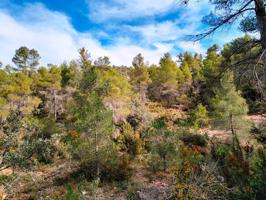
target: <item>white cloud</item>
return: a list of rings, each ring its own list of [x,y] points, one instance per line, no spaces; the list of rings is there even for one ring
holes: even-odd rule
[[[0,10],[0,60],[6,64],[10,64],[15,50],[21,46],[26,46],[37,49],[42,57],[41,62],[44,65],[49,63],[60,64],[65,60],[69,60],[78,58],[78,49],[82,47],[86,47],[94,59],[100,56],[109,56],[112,63],[116,65],[130,65],[133,58],[137,53],[142,53],[146,59],[151,63],[157,64],[161,56],[167,52],[174,52],[176,47],[185,51],[204,53],[204,49],[199,42],[193,43],[194,42],[183,41],[183,36],[189,34],[195,34],[200,26],[201,16],[206,14],[209,9],[207,4],[208,0],[203,0],[186,8],[182,8],[177,19],[171,21],[153,22],[143,25],[113,25],[113,31],[116,30],[115,35],[111,35],[112,42],[109,46],[104,45],[91,33],[82,33],[76,30],[72,25],[68,16],[58,12],[49,10],[41,4],[28,4],[24,7],[20,7],[15,17],[11,11]],[[167,0],[163,1],[159,0],[113,0],[103,1],[90,0],[90,9],[94,8],[90,14],[100,20],[110,20],[114,17],[129,19],[134,19],[138,17],[158,15],[173,9],[174,4],[179,4],[174,0]],[[141,36],[141,38],[136,39],[130,35],[133,31]],[[96,34],[103,36],[110,33],[104,30]],[[121,29],[124,34],[119,34]],[[227,37],[222,37],[220,32],[220,37],[224,39]],[[112,5],[106,2],[112,2]],[[98,8],[92,7],[98,5]]]
[[[145,42],[148,43],[152,43],[160,41],[166,41],[175,40],[182,36],[184,36],[185,32],[187,34],[189,30],[179,28],[177,24],[175,22],[171,21],[163,21],[165,22],[151,24],[139,26],[127,26],[129,30],[139,33],[142,37]]]
[[[178,7],[177,0],[121,0],[87,0],[88,2],[90,12],[89,15],[90,18],[99,22],[103,22],[109,20],[115,20],[126,21],[143,17],[148,17],[162,14],[168,11]]]
[[[33,4],[21,10],[21,15],[17,18],[13,17],[10,13],[0,10],[0,27],[4,27],[0,29],[0,60],[9,65],[16,49],[24,45],[38,50],[42,58],[40,63],[45,64],[51,63],[60,64],[65,60],[69,60],[78,58],[77,50],[83,46],[87,48],[94,58],[105,55],[109,56],[113,64],[120,65],[130,65],[133,57],[138,53],[143,53],[146,59],[153,63],[157,63],[159,59],[165,52],[170,51],[172,46],[158,43],[157,48],[155,49],[146,49],[134,44],[130,43],[130,40],[125,39],[117,39],[112,46],[104,46],[95,38],[89,33],[81,33],[75,30],[66,16],[61,13],[50,11],[40,4]]]
[[[209,0],[195,1],[191,1],[188,7],[182,4],[178,4],[176,0],[175,3],[178,10],[176,18],[158,22],[154,21],[154,22],[142,25],[126,25],[122,27],[123,29],[137,33],[141,36],[140,42],[141,41],[143,45],[151,45],[158,42],[171,42],[175,43],[178,41],[183,41],[187,35],[193,35],[198,33],[202,26],[201,20],[203,16],[207,14],[212,7],[209,3]],[[140,13],[140,15],[145,16],[145,12]],[[151,0],[146,2],[153,3],[151,2],[155,2]],[[148,13],[150,11],[147,9]]]
[[[181,0],[86,0],[88,4],[89,9],[89,13],[88,15],[91,20],[99,22],[107,22],[122,21],[124,22],[142,18],[149,17],[154,17],[166,14],[177,11],[184,11],[181,17],[180,15],[179,21],[185,20],[185,21],[189,20],[194,22],[198,22],[202,19],[199,14],[204,15],[208,14],[208,13],[213,6],[209,2],[209,0],[202,0],[190,1],[188,6],[184,5]]]
[[[183,50],[183,51],[197,53],[204,55],[205,54],[205,50],[201,45],[199,42],[183,41],[181,41],[177,43],[177,46]]]

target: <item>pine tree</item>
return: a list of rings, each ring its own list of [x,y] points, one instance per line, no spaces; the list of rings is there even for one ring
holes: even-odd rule
[[[219,47],[218,45],[214,45],[208,49],[206,58],[203,61],[202,73],[203,79],[200,83],[200,99],[204,104],[209,105],[211,104],[211,98],[213,98],[214,94],[214,89],[219,83],[220,82],[216,80],[220,78],[222,60],[223,60],[222,56],[218,53]]]
[[[68,64],[69,63],[64,63],[60,66],[61,70],[61,85],[63,88],[76,89],[78,88],[79,82],[81,78],[81,73],[79,69],[78,68],[78,63],[76,61],[72,61]]]
[[[198,129],[199,128],[203,128],[207,126],[209,122],[208,116],[208,112],[206,108],[201,104],[198,104],[195,109],[192,110],[190,115],[190,119],[194,128]]]
[[[45,113],[48,113],[48,115],[53,115],[55,120],[56,118],[57,120],[57,115],[62,113],[63,111],[63,103],[62,94],[60,94],[61,88],[61,69],[55,65],[49,65],[48,68],[44,67],[39,68],[38,72],[34,78],[35,78],[34,87],[35,92],[43,99],[42,111]]]
[[[134,86],[134,90],[140,94],[141,100],[145,102],[147,100],[146,98],[146,94],[148,86],[151,82],[149,75],[148,70],[144,63],[144,59],[142,55],[140,54],[139,54],[135,57],[134,58],[132,64],[134,68],[132,69],[130,74],[131,80],[132,85]]]
[[[243,133],[248,127],[248,122],[245,118],[248,111],[248,107],[245,100],[241,95],[239,91],[237,91],[234,82],[233,72],[226,72],[220,81],[220,85],[215,92],[215,96],[212,100],[212,106],[213,112],[212,112],[214,119],[214,125],[231,131],[236,149],[239,152],[241,152],[241,149],[238,137],[239,133]]]
[[[95,89],[97,77],[96,67],[92,65],[92,61],[90,60],[90,56],[85,48],[81,48],[79,51],[80,56],[79,63],[80,67],[82,70],[81,80],[79,85],[79,89],[83,92],[90,92],[94,90],[92,89]]]
[[[75,127],[82,133],[83,143],[84,147],[80,149],[79,155],[81,160],[85,162],[95,161],[95,179],[98,180],[100,179],[100,168],[101,160],[106,152],[111,146],[111,135],[113,126],[112,121],[112,112],[106,109],[103,104],[102,101],[97,94],[92,94],[88,96],[80,94],[75,97],[76,105],[74,113],[74,118],[76,119],[75,123]],[[82,151],[86,151],[85,155]]]
[[[173,89],[177,88],[177,66],[175,62],[172,59],[169,53],[166,53],[162,59],[161,57],[160,64],[160,74],[159,81],[165,86],[169,88],[173,88]]]
[[[33,70],[39,64],[40,56],[38,52],[34,49],[30,49],[24,46],[23,46],[16,50],[16,51],[15,55],[12,60],[17,66],[19,70],[23,70],[24,71],[29,70]]]
[[[78,156],[80,160],[86,164],[91,164],[92,161],[95,165],[95,172],[94,177],[99,183],[101,170],[100,166],[109,147],[111,150],[111,135],[113,127],[112,112],[105,107],[103,103],[103,98],[105,93],[97,87],[99,87],[99,77],[96,68],[92,65],[86,50],[83,47],[80,51],[80,63],[82,70],[82,77],[80,86],[78,92],[74,96],[74,100],[73,117],[75,121],[74,124],[77,129],[81,133],[82,142],[78,148]]]
[[[241,97],[240,92],[236,90],[236,88],[234,84],[234,80],[232,72],[226,72],[220,81],[220,85],[219,88],[217,88],[215,92],[215,96],[212,100],[212,108],[214,109],[213,113],[219,121],[224,122],[223,126],[229,128],[231,127],[231,123],[230,121],[232,115],[236,123],[238,119],[243,119],[243,117],[247,115],[248,109],[248,107],[243,97]]]

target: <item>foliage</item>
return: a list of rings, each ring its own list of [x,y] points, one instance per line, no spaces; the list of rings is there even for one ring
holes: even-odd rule
[[[198,104],[195,109],[192,110],[190,115],[190,119],[194,128],[198,129],[199,128],[203,128],[207,126],[209,122],[208,116],[208,112],[206,108],[201,104]]]
[[[262,121],[262,122],[258,124],[258,125],[254,127],[253,133],[256,139],[260,142],[264,144],[266,143],[266,122],[264,121]]]
[[[144,63],[144,59],[141,54],[139,54],[135,57],[134,58],[132,63],[134,68],[131,71],[130,75],[131,79],[131,82],[134,87],[135,92],[137,92],[140,94],[141,98],[142,101],[146,101],[146,95],[148,86],[151,82],[149,75],[148,70]]]
[[[112,131],[112,113],[106,109],[99,98],[95,95],[89,96],[89,97],[81,95],[75,96],[76,102],[76,108],[74,109],[75,127],[82,133],[81,137],[83,138],[85,143],[90,143],[94,146],[101,146],[103,150],[108,144],[111,138],[110,136]],[[82,157],[82,160],[88,157],[93,156],[93,149],[91,149],[91,153],[84,157]],[[93,148],[95,147],[90,147]]]
[[[145,175],[148,170],[154,173],[151,178],[156,180],[159,176],[169,184],[169,177],[175,177],[174,189],[170,184],[167,192],[173,189],[172,199],[265,199],[265,123],[255,123],[252,133],[247,120],[248,106],[253,113],[263,113],[265,101],[263,96],[265,71],[262,64],[256,59],[261,50],[261,46],[255,46],[256,40],[244,35],[221,48],[215,45],[209,48],[205,57],[198,54],[182,53],[178,56],[177,63],[168,53],[162,57],[158,66],[145,63],[141,53],[133,58],[132,68],[113,66],[107,56],[93,60],[85,48],[79,50],[80,59],[59,65],[38,66],[40,56],[36,50],[22,47],[17,50],[13,60],[17,67],[5,66],[0,68],[0,132],[1,168],[9,167],[18,174],[21,169],[30,171],[50,167],[48,171],[55,169],[57,165],[69,163],[78,166],[78,170],[65,174],[63,169],[59,174],[66,183],[71,183],[72,187],[68,187],[64,199],[84,199],[81,190],[85,190],[94,196],[98,187],[104,187],[111,182],[119,182],[130,181]],[[205,131],[208,135],[210,127],[214,129],[221,128],[225,134],[228,129],[233,133],[229,139],[219,141],[206,135],[195,133]],[[141,186],[130,184],[126,187],[120,188],[120,192],[127,193],[127,199],[140,199],[139,191]],[[0,182],[20,185],[10,177],[0,176]],[[253,57],[256,65],[237,64],[241,61]],[[248,26],[250,31],[254,28],[248,18],[243,25]],[[224,1],[212,1],[217,5],[224,5]],[[56,170],[52,175],[58,175]]]
[[[228,199],[229,190],[223,180],[219,179],[219,173],[216,167],[213,163],[208,163],[208,160],[202,157],[202,155],[197,152],[193,151],[190,147],[182,147],[181,145],[180,150],[179,158],[180,160],[176,170],[176,177],[175,181],[176,181],[175,189],[173,193],[173,197],[180,199],[211,199],[215,198],[222,199]],[[204,187],[201,186],[204,185]]]
[[[31,70],[35,68],[39,63],[40,56],[38,52],[34,49],[28,49],[27,47],[23,46],[16,50],[16,53],[12,60],[18,67],[19,69],[26,70],[31,69]]]
[[[140,154],[142,147],[142,142],[131,126],[131,125],[127,123],[122,126],[122,133],[119,138],[120,144],[120,149],[124,151],[125,151],[131,155],[135,155]]]
[[[236,90],[236,89],[233,82],[233,75],[231,72],[227,72],[227,74],[226,72],[221,80],[219,88],[215,91],[215,96],[212,100],[212,106],[213,110],[214,122],[217,126],[221,126],[226,129],[231,128],[232,124],[236,130],[237,129],[243,128],[243,125],[241,128],[241,126],[245,120],[244,118],[248,111],[248,107],[243,97],[241,97],[240,92]],[[233,119],[233,124],[231,122]]]
[[[141,198],[139,196],[138,191],[140,188],[141,187],[137,184],[133,183],[129,185],[127,189],[127,200],[140,200]]]
[[[149,153],[147,156],[148,164],[150,168],[153,172],[161,171],[161,170],[165,171],[175,163],[175,156],[177,152],[178,148],[177,144],[178,144],[177,138],[174,132],[169,131],[166,126],[164,119],[158,119],[153,122],[153,124],[154,130],[152,130],[146,134],[145,140]]]
[[[35,160],[41,163],[48,163],[52,162],[53,157],[56,151],[56,149],[51,140],[51,135],[45,135],[47,128],[44,124],[43,128],[39,123],[38,125],[38,120],[34,120],[23,118],[20,111],[13,111],[3,124],[3,130],[6,136],[1,144],[3,149],[3,164],[10,166],[14,168],[28,168],[32,166]],[[27,134],[22,134],[27,131]],[[46,125],[50,127],[50,124]]]
[[[68,185],[67,187],[67,191],[65,195],[62,200],[82,200],[84,199],[81,194],[78,193],[74,191],[72,187]]]
[[[208,146],[207,145],[207,141],[205,137],[205,136],[199,134],[195,134],[187,133],[183,135],[183,137],[182,135],[180,139],[187,145],[194,145],[204,147]]]
[[[14,172],[13,174],[9,175],[1,175],[0,178],[0,185],[3,185],[8,184],[14,180],[17,176]]]

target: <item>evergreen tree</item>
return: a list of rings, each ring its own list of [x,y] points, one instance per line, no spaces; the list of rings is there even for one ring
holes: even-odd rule
[[[115,123],[119,123],[126,120],[127,115],[130,113],[129,106],[130,103],[133,95],[132,88],[126,77],[121,72],[114,68],[110,67],[106,67],[102,68],[103,67],[98,67],[96,71],[97,75],[97,80],[95,81],[95,85],[94,89],[98,94],[100,96],[103,98],[103,102],[113,113],[113,118]]]
[[[223,60],[222,56],[218,53],[219,47],[218,45],[214,45],[208,49],[206,58],[203,60],[203,64],[201,72],[202,76],[202,80],[199,83],[199,91],[198,102],[201,102],[209,107],[210,107],[211,102],[210,102],[214,95],[214,88],[218,86],[219,84],[219,78],[222,71],[221,69],[222,61]]]
[[[134,86],[134,90],[140,94],[141,100],[145,102],[147,100],[146,98],[146,94],[148,86],[151,82],[147,68],[144,63],[144,59],[142,55],[140,54],[139,54],[135,57],[134,58],[132,64],[134,68],[132,69],[130,74],[131,80],[132,85]]]
[[[34,88],[35,91],[42,100],[43,100],[41,108],[41,111],[46,114],[54,116],[55,119],[57,119],[57,115],[62,113],[63,111],[63,96],[61,93],[61,69],[55,65],[49,65],[48,68],[44,67],[39,68],[37,73],[35,77]]]
[[[96,67],[92,65],[92,61],[90,60],[90,56],[85,48],[81,48],[79,51],[80,56],[79,63],[80,67],[82,70],[81,80],[80,82],[79,89],[83,92],[89,92],[93,91],[93,90],[96,85],[97,76]]]
[[[169,88],[173,88],[173,89],[177,88],[177,67],[176,63],[172,60],[171,55],[168,53],[164,55],[165,56],[161,58],[160,63],[160,69],[159,76],[161,77],[158,77],[160,82],[165,86]]]
[[[112,121],[112,112],[106,109],[103,104],[102,101],[97,94],[93,94],[88,96],[82,94],[75,97],[76,102],[76,106],[74,114],[74,118],[76,119],[75,124],[76,128],[82,133],[83,143],[82,148],[79,150],[82,151],[78,153],[81,160],[85,162],[94,161],[95,163],[95,176],[96,180],[100,180],[100,165],[105,153],[108,151],[108,148],[111,148],[111,135],[113,126]]]
[[[203,128],[207,126],[209,122],[208,116],[208,112],[206,108],[201,104],[198,104],[195,109],[192,110],[190,114],[190,119],[194,128],[198,129],[199,128]]]
[[[214,79],[218,77],[220,72],[220,66],[222,61],[222,57],[218,54],[219,48],[219,46],[218,45],[214,45],[207,50],[207,55],[203,62],[203,67],[202,71],[204,78],[206,82],[212,82],[213,80]]]
[[[81,78],[81,73],[79,69],[78,68],[78,63],[76,61],[72,61],[68,64],[69,63],[63,63],[61,66],[61,86],[64,88],[68,88],[66,87],[73,89],[77,89],[79,84],[79,82]]]
[[[73,116],[75,120],[74,124],[77,129],[81,134],[82,141],[77,150],[77,156],[80,160],[86,164],[91,164],[92,161],[95,165],[94,177],[98,183],[100,179],[101,167],[101,163],[103,163],[103,160],[107,151],[111,146],[111,135],[113,126],[112,119],[112,112],[107,109],[106,108],[103,103],[103,96],[105,93],[98,88],[99,84],[96,82],[100,80],[99,79],[96,68],[92,65],[86,50],[83,48],[79,51],[80,55],[80,61],[82,72],[82,77],[80,87],[80,91],[76,93],[74,97],[75,105],[73,109]]]
[[[212,100],[212,104],[214,111],[215,116],[219,117],[220,120],[225,120],[225,121],[229,120],[231,115],[235,117],[239,117],[241,118],[247,114],[248,110],[247,104],[246,103],[243,97],[241,97],[240,92],[236,90],[236,88],[234,84],[234,81],[232,72],[229,72],[225,73],[220,82],[220,87],[216,89],[215,93],[215,97]],[[229,127],[231,126],[227,126],[225,127]]]
[[[34,49],[30,49],[24,46],[16,50],[15,56],[12,59],[13,62],[17,65],[18,69],[23,70],[31,70],[35,69],[35,67],[39,64],[40,56],[38,52]]]
[[[234,82],[233,72],[226,72],[220,81],[220,86],[216,89],[214,98],[212,100],[212,105],[214,121],[214,125],[226,129],[230,130],[237,145],[237,148],[240,149],[237,133],[242,133],[248,127],[248,123],[245,118],[248,111],[248,107],[245,100],[241,95],[239,91],[237,91]]]
[[[105,56],[103,57],[99,57],[94,63],[95,66],[110,66],[111,63],[109,57]]]
[[[210,0],[210,3],[214,5],[215,10],[210,12],[210,14],[204,17],[203,17],[202,21],[209,25],[209,29],[205,32],[200,34],[195,35],[197,40],[202,39],[212,34],[217,31],[221,28],[227,25],[234,23],[240,23],[240,29],[244,32],[248,32],[252,33],[255,32],[259,32],[260,36],[260,42],[263,49],[266,49],[266,17],[265,0],[248,0],[250,1],[244,0]],[[191,0],[181,0],[186,4]]]

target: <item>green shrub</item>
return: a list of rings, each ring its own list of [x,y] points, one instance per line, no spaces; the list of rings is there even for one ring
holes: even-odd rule
[[[95,180],[91,181],[83,180],[85,181],[80,182],[78,187],[79,191],[84,191],[88,192],[91,196],[95,196],[96,195],[99,183],[96,181]]]
[[[129,164],[130,164],[129,156],[126,154],[120,154],[113,152],[115,153],[103,162],[102,163],[101,179],[103,180],[112,182],[113,181],[121,181],[128,180],[131,175],[132,175],[132,171]]]
[[[151,171],[154,172],[161,171],[161,170],[165,171],[174,164],[176,160],[177,150],[178,141],[175,133],[170,131],[166,129],[160,129],[152,131],[151,132],[148,138],[146,138],[146,146],[149,153],[147,156],[147,163]]]
[[[101,159],[99,161],[100,175],[99,179],[103,182],[108,182],[121,181],[128,180],[131,175],[132,170],[131,169],[129,163],[130,165],[129,156],[125,153],[120,153],[115,150],[109,149],[109,152],[104,155],[101,155]],[[95,159],[91,158],[92,159],[86,159],[88,160],[82,162],[81,168],[79,172],[79,175],[88,180],[94,180],[96,177],[96,163]]]
[[[202,128],[206,127],[209,123],[208,112],[206,108],[201,104],[198,104],[195,109],[192,110],[190,114],[190,120],[192,125],[195,129]]]
[[[163,170],[162,166],[162,162],[159,155],[157,154],[153,154],[151,153],[147,155],[147,159],[148,169],[149,170],[154,173],[158,172],[159,171]]]
[[[67,186],[67,192],[63,198],[63,200],[84,200],[84,199],[81,194],[80,195],[77,191],[76,193],[71,186]]]
[[[155,120],[152,122],[152,127],[156,129],[163,129],[167,127],[166,123],[164,118],[159,118]]]
[[[206,147],[207,145],[207,138],[206,140],[205,136],[199,134],[195,134],[187,133],[189,134],[185,134],[179,138],[187,145],[198,145],[196,146]]]
[[[131,155],[135,156],[136,155],[141,153],[142,149],[142,142],[140,138],[138,138],[133,129],[129,123],[127,123],[123,125],[122,129],[122,133],[119,138],[119,146],[122,151],[125,151]]]
[[[141,200],[141,198],[139,196],[138,191],[140,190],[140,186],[137,184],[131,183],[133,184],[128,185],[127,192],[127,200]]]
[[[14,174],[8,175],[0,175],[0,185],[8,184],[9,183],[17,177],[17,175],[13,173]]]

